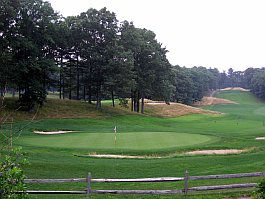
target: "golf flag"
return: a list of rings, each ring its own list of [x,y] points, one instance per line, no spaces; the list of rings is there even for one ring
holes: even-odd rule
[[[116,144],[116,133],[117,129],[115,125],[114,129],[115,139],[115,146]]]

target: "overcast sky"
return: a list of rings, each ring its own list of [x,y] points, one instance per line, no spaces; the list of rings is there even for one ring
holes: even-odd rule
[[[110,11],[116,13],[118,21],[126,20],[132,21],[136,27],[149,29],[155,32],[158,40],[169,52],[167,56],[171,64],[189,67],[198,66],[217,68],[221,71],[227,70],[231,67],[236,70],[244,70],[249,67],[265,67],[265,1],[261,0],[48,0],[54,9],[59,12],[64,16],[70,16],[77,15],[91,8],[101,9],[105,7]]]

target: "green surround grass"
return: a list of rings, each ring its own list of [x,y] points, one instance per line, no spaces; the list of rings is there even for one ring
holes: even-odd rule
[[[115,146],[114,137],[114,133],[80,133],[75,132],[71,133],[54,135],[40,135],[24,137],[18,144],[39,147],[65,148],[68,149],[72,148],[75,149],[89,149],[93,150],[104,149],[116,150],[114,149],[135,150],[161,150],[169,148],[173,148],[196,145],[210,142],[214,140],[213,137],[208,136],[204,135],[194,134],[181,133],[165,132],[139,132],[121,133],[117,133],[117,140]]]

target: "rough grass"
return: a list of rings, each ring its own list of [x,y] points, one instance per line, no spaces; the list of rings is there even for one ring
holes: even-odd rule
[[[201,101],[196,102],[192,105],[197,106],[205,106],[209,105],[222,104],[236,104],[236,102],[229,100],[220,98],[212,97],[203,97]]]
[[[145,111],[147,115],[162,117],[174,117],[186,115],[195,114],[209,114],[213,115],[220,114],[220,112],[210,111],[204,110],[199,108],[188,106],[183,104],[175,103],[165,104],[167,103],[146,103],[145,106]]]
[[[97,111],[94,104],[90,104],[86,102],[82,101],[70,100],[67,99],[63,100],[51,98],[47,98],[46,102],[45,102],[44,106],[40,107],[36,107],[35,112],[31,113],[21,110],[18,103],[18,99],[9,97],[10,98],[5,98],[5,107],[4,111],[0,112],[0,116],[11,114],[15,121],[20,120],[29,120],[33,118],[37,119],[58,118],[62,119],[63,118],[102,118],[117,115],[124,115],[133,114],[127,109],[118,108],[114,108],[108,105],[108,103],[105,105],[103,102],[103,108],[101,111]]]
[[[129,108],[123,108],[119,106],[117,101],[115,101],[115,107],[111,107],[113,101],[107,100],[102,101],[103,110],[97,111],[95,108],[95,104],[90,104],[86,102],[82,101],[70,100],[66,99],[64,100],[58,99],[58,93],[50,93],[43,107],[36,107],[35,112],[29,113],[23,110],[19,106],[17,97],[9,97],[5,98],[5,111],[0,112],[0,115],[11,114],[13,119],[16,121],[19,120],[30,120],[33,118],[37,119],[58,118],[98,118],[111,117],[121,115],[136,115],[140,113],[131,112]],[[205,110],[198,108],[177,103],[172,103],[169,105],[162,103],[155,104],[145,103],[145,115],[153,116],[158,117],[173,117],[194,114],[211,114],[215,115],[220,113],[215,111]]]

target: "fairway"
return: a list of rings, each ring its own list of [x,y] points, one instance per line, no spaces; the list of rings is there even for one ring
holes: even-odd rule
[[[13,127],[18,128],[26,127],[19,138],[14,141],[14,146],[22,146],[24,151],[28,154],[30,164],[24,168],[27,178],[59,178],[79,178],[85,176],[88,172],[92,173],[93,178],[122,178],[120,179],[163,177],[182,177],[184,172],[188,169],[190,176],[260,172],[265,170],[265,155],[264,140],[255,138],[265,136],[265,103],[259,100],[249,92],[229,91],[218,92],[215,97],[220,97],[238,102],[235,104],[218,104],[210,105],[203,108],[224,113],[216,115],[192,114],[179,117],[164,118],[141,114],[131,114],[118,109],[110,109],[110,104],[104,104],[104,109],[96,115],[91,106],[85,108],[82,102],[79,107],[77,102],[66,103],[67,107],[65,111],[75,109],[82,114],[85,109],[92,117],[60,118],[53,118],[38,120],[29,125],[24,121],[15,123]],[[172,190],[183,186],[183,182],[168,182],[170,183],[130,184],[122,183],[118,185],[122,189],[159,189]],[[260,179],[254,178],[249,181],[245,179],[227,179],[215,181],[206,180],[193,182],[189,186],[201,186],[248,183],[256,183]],[[49,190],[80,190],[84,188],[79,184],[67,184],[60,185],[50,184],[32,184],[28,189]],[[220,192],[221,196],[214,195],[188,197],[195,199],[203,198],[212,199],[231,198],[233,194]],[[92,183],[93,189],[117,189],[117,184],[111,184]],[[92,198],[143,198],[140,196],[124,195],[120,196],[108,195],[93,195]],[[61,131],[76,131],[63,134],[55,134],[47,135],[34,133],[34,131],[54,132]],[[215,154],[220,150],[224,151],[231,149],[244,152],[232,154]],[[108,155],[136,156],[145,158],[126,158],[122,159],[112,158]],[[212,154],[191,154],[195,151],[216,151]],[[85,198],[82,196],[56,196],[52,198]],[[106,158],[99,158],[88,156],[92,154],[109,156]],[[116,146],[114,140],[115,136],[114,130],[117,125],[117,134]],[[50,196],[38,195],[37,198],[50,198]],[[52,108],[56,107],[58,102],[54,99]],[[241,196],[246,193],[250,195],[251,191],[247,191],[236,196]],[[169,199],[173,196],[156,197],[158,198]],[[151,195],[144,198],[155,198]],[[183,198],[181,195],[173,198]]]
[[[149,150],[154,149],[159,150],[167,148],[173,148],[196,145],[211,142],[214,138],[214,136],[210,136],[195,134],[180,133],[168,132],[139,132],[121,133],[117,133],[117,140],[115,146],[114,137],[114,133],[87,133],[75,132],[73,133],[64,134],[56,135],[37,135],[24,138],[20,140],[19,144],[40,147],[72,148],[93,149],[118,149],[141,150]]]

